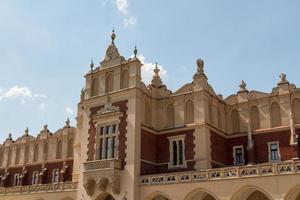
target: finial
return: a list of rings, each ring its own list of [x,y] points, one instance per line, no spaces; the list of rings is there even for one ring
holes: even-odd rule
[[[65,123],[65,127],[69,127],[68,128],[70,127],[70,122],[69,117],[68,117]]]
[[[197,74],[204,74],[204,61],[202,59],[198,59],[196,60],[197,68]]]
[[[243,81],[245,80],[242,80],[239,86],[240,88],[239,92],[242,92],[247,91],[246,86],[247,86],[245,82]]]
[[[43,127],[46,132],[48,129],[48,125],[46,123]]]
[[[156,77],[157,75],[158,77],[158,74],[160,71],[158,67],[158,63],[156,61],[155,66],[155,67],[153,71],[154,71]]]
[[[30,128],[26,127],[25,132],[25,136],[28,136],[29,134],[29,129]]]
[[[286,74],[282,73],[281,73],[279,77],[280,79],[278,83],[279,84],[289,83],[288,82],[286,76]]]
[[[84,100],[85,96],[85,92],[83,91],[85,91],[83,87],[81,90],[80,99],[82,102]]]
[[[12,140],[12,134],[10,133],[9,132],[7,140]]]
[[[114,39],[115,41],[116,35],[114,30],[113,28],[111,36],[112,44],[114,44]]]
[[[134,58],[138,57],[137,56],[138,51],[136,45],[133,52],[134,52]]]
[[[93,71],[94,63],[93,64],[93,59],[91,59],[91,61],[90,65],[91,71]]]

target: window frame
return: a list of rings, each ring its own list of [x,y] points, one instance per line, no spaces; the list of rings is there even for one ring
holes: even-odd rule
[[[52,183],[59,183],[60,182],[59,178],[60,180],[60,170],[58,169],[53,169],[52,174]],[[55,178],[55,172],[58,171],[58,177],[56,182]]]
[[[244,165],[245,163],[245,156],[244,149],[243,145],[239,145],[237,146],[233,146],[233,158],[234,158],[233,162],[234,160],[233,164],[236,166]],[[241,148],[242,152],[242,163],[237,163],[236,150]]]
[[[13,186],[15,187],[20,186],[20,175],[21,174],[18,173],[14,174],[14,179]],[[16,181],[17,181],[17,182],[16,183]]]
[[[268,147],[268,158],[269,162],[280,162],[281,160],[280,150],[279,141],[272,141],[267,143]],[[278,160],[272,160],[272,156],[271,145],[272,145],[275,144],[277,145],[277,152]]]
[[[39,183],[39,172],[37,171],[33,171],[32,175],[32,179],[31,184],[34,185],[38,185]],[[36,173],[37,177],[37,181],[38,182],[34,183],[35,178],[34,178]]]
[[[181,168],[186,168],[187,166],[187,162],[185,156],[186,151],[185,146],[185,140],[186,134],[181,134],[183,135],[177,135],[168,137],[169,143],[169,156],[168,169]],[[177,164],[174,164],[174,157],[173,142],[176,142],[177,146],[177,157],[176,155]],[[182,141],[182,164],[179,164],[180,157],[181,157],[179,153],[179,141]]]
[[[118,159],[119,157],[119,149],[118,151],[119,143],[119,121],[110,121],[112,122],[98,124],[96,130],[96,147],[95,160],[101,160]],[[108,148],[106,148],[108,137],[110,142],[110,144]],[[102,145],[101,152],[101,158],[100,155],[100,142]],[[108,135],[107,131],[107,127],[109,127],[110,132]],[[103,134],[101,134],[101,131],[103,127]],[[109,153],[107,153],[107,149],[109,149]],[[115,130],[115,132],[112,131]],[[102,143],[101,142],[102,139]]]

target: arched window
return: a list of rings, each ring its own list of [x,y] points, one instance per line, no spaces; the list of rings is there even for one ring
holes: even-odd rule
[[[36,145],[35,143],[34,150],[33,162],[37,162],[38,160],[39,146],[38,142]]]
[[[194,123],[194,108],[193,101],[189,100],[186,102],[185,109],[185,122],[186,124],[193,123]]]
[[[151,121],[152,115],[150,105],[147,101],[145,104],[145,124],[149,126],[151,126],[151,123],[152,119]]]
[[[28,163],[29,161],[29,153],[30,155],[29,145],[26,145],[25,150],[25,163]]]
[[[11,164],[11,158],[12,152],[11,148],[9,148],[8,157],[7,163],[9,167]]]
[[[260,122],[259,111],[257,107],[255,106],[254,105],[251,109],[250,113],[251,115],[251,123],[252,129],[254,129],[255,130],[260,128]]]
[[[209,111],[209,122],[212,126],[214,124],[213,115],[213,108],[211,102],[208,103],[209,109],[208,113]]]
[[[91,91],[92,91],[91,94],[92,98],[94,96],[97,96],[99,93],[99,79],[98,78],[94,78],[92,82],[92,86]]]
[[[293,112],[292,110],[294,118],[294,122],[295,124],[299,124],[300,122],[300,99],[295,99],[293,102],[292,106]]]
[[[218,127],[221,131],[223,129],[222,124],[222,113],[220,108],[219,107],[217,111],[218,113]]]
[[[48,160],[48,142],[45,142],[44,145],[44,159],[47,160]]]
[[[106,76],[105,87],[105,91],[106,93],[114,91],[113,90],[113,75],[112,73],[108,73]]]
[[[15,163],[16,165],[19,164],[20,160],[20,147],[17,147],[16,152]]]
[[[280,107],[278,103],[275,102],[271,104],[271,127],[276,127],[281,126],[282,122],[281,121],[281,114]]]
[[[129,73],[127,69],[122,72],[121,81],[121,89],[128,88],[129,84]]]
[[[169,200],[167,198],[161,195],[158,196],[152,199],[153,200]]]
[[[68,141],[68,157],[73,157],[73,140],[71,137]]]
[[[237,133],[240,132],[240,127],[239,114],[237,110],[233,110],[231,113],[231,125],[232,131],[233,133]]]
[[[174,127],[175,123],[175,110],[173,104],[169,104],[167,107],[167,127]]]
[[[57,145],[57,149],[56,154],[57,152],[56,158],[59,159],[62,157],[62,141],[60,140],[58,140]]]

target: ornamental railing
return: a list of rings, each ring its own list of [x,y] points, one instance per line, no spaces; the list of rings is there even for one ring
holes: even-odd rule
[[[165,184],[183,183],[192,182],[198,182],[212,180],[232,179],[236,178],[251,177],[270,176],[279,175],[300,173],[300,161],[292,161],[288,162],[270,163],[264,164],[252,165],[233,167],[219,168],[215,169],[211,169],[200,171],[184,172],[176,173],[151,175],[141,176],[140,179],[140,184],[144,185]]]
[[[91,170],[106,169],[121,169],[121,161],[117,159],[109,159],[107,160],[100,160],[85,162],[84,165],[84,169],[87,171]]]
[[[62,183],[42,184],[37,185],[19,186],[4,188],[0,188],[0,196],[5,195],[25,194],[38,193],[48,193],[55,192],[72,191],[76,191],[78,188],[78,183],[72,182],[62,182]]]

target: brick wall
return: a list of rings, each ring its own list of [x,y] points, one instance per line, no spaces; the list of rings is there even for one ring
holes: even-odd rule
[[[183,131],[177,131],[172,133],[162,134],[157,135],[150,132],[142,128],[141,133],[142,142],[141,140],[141,156],[142,160],[148,161],[154,163],[154,164],[142,161],[141,166],[141,174],[145,174],[162,173],[170,172],[189,171],[194,169],[195,162],[193,161],[195,153],[194,152],[194,137],[193,135],[194,129]],[[168,169],[168,164],[170,156],[169,153],[169,142],[168,137],[177,135],[185,135],[185,156],[186,160],[191,160],[187,162],[187,167],[179,169]]]

